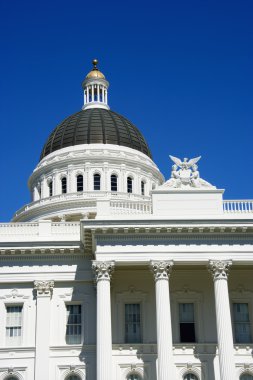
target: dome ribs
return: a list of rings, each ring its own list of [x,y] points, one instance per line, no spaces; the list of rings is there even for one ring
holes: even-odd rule
[[[140,151],[148,156],[152,158],[150,151],[146,142],[140,131],[129,121],[123,116],[112,111],[99,108],[92,108],[90,109],[82,110],[65,119],[63,122],[58,125],[50,135],[42,150],[40,161],[49,154],[60,149],[71,146],[83,144],[110,144],[124,146]]]

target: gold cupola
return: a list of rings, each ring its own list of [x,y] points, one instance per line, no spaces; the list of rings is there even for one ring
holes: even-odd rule
[[[103,73],[97,68],[98,60],[94,59],[92,62],[93,68],[87,75],[82,84],[84,92],[84,104],[82,109],[99,108],[109,109],[108,102],[108,91],[109,83],[106,79]]]

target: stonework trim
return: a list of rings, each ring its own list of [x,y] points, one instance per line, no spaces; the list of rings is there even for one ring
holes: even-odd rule
[[[227,260],[223,261],[219,260],[215,261],[216,260],[210,260],[209,262],[208,269],[209,271],[212,275],[214,281],[219,280],[227,280],[229,272],[229,269],[232,264],[232,260]]]
[[[105,280],[110,281],[112,273],[113,273],[115,265],[114,261],[93,261],[92,264],[92,268],[94,272],[95,276],[96,282],[103,280]]]
[[[151,261],[150,264],[150,269],[154,276],[154,280],[156,281],[161,280],[169,280],[170,272],[171,274],[172,266],[174,265],[172,260],[170,261]]]
[[[37,280],[39,281],[34,281],[34,290],[37,291],[37,296],[47,296],[45,295],[51,296],[53,291],[54,286],[54,282],[53,280],[45,281],[41,281]]]

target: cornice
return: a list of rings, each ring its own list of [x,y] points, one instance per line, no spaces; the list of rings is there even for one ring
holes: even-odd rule
[[[146,171],[152,171],[154,175],[162,181],[164,181],[164,178],[155,163],[147,156],[141,152],[135,150],[127,147],[108,144],[86,144],[82,145],[77,145],[61,149],[50,154],[41,161],[34,170],[29,180],[29,185],[37,178],[45,173],[56,169],[60,169],[69,165],[77,165],[81,164],[83,166],[86,162],[92,165],[93,161],[101,163],[108,162],[112,163],[115,162],[117,166],[121,165],[123,161],[132,167],[136,167],[136,162],[138,162],[138,166],[142,167]]]
[[[82,222],[81,236],[85,249],[85,255],[92,256],[96,250],[97,244],[120,244],[124,243],[130,245],[144,245],[148,244],[165,245],[207,245],[232,245],[236,244],[245,245],[253,245],[253,226],[240,226],[197,225],[193,226],[179,225],[167,227],[162,225],[158,226],[131,226],[123,225],[125,226],[108,225],[96,226],[92,223],[88,223]]]
[[[7,261],[13,260],[17,261],[18,260],[31,260],[31,256],[37,259],[39,258],[49,260],[47,259],[64,258],[71,258],[84,257],[80,246],[73,247],[37,247],[33,245],[32,247],[25,247],[21,248],[20,246],[9,248],[5,247],[5,248],[1,247],[0,250],[1,260],[9,260]]]

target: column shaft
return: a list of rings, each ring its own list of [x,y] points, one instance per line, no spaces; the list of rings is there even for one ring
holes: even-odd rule
[[[171,324],[170,296],[169,291],[169,275],[173,262],[156,262],[152,261],[151,264],[151,269],[154,273],[155,280],[156,298],[156,309],[157,331],[157,339],[158,361],[158,380],[165,380],[174,379],[175,373],[173,354],[172,329]]]
[[[110,380],[112,376],[111,370],[112,364],[112,345],[111,322],[111,313],[110,290],[110,281],[99,280],[97,284],[97,380]]]
[[[235,380],[235,369],[234,354],[233,339],[230,308],[227,278],[227,273],[231,262],[223,261],[210,262],[210,268],[213,275],[214,283],[215,300],[216,316],[217,332],[218,344],[219,355],[220,377],[221,380]]]
[[[94,261],[92,265],[93,269],[95,273],[97,284],[97,376],[96,380],[112,380],[112,343],[111,320],[111,310],[110,287],[110,277],[113,270],[114,264],[113,262],[104,262]]]

